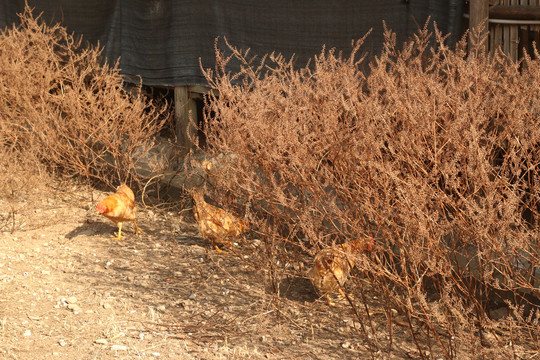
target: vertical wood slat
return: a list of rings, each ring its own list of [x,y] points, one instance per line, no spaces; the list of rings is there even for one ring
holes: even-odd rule
[[[517,61],[518,60],[517,53],[519,40],[518,31],[518,25],[510,25],[509,28],[509,37],[508,41],[509,45],[509,51],[508,53],[510,57],[513,61]],[[518,0],[511,0],[509,5],[518,5]]]
[[[503,30],[503,34],[502,43],[503,51],[505,54],[509,54],[509,42],[510,32],[510,28],[508,25],[504,25],[502,26]]]
[[[535,25],[530,27],[531,30],[536,32],[536,41],[537,47],[539,47],[540,49],[540,25]],[[540,0],[530,0],[530,1],[529,5],[534,6],[540,7]]]
[[[529,34],[529,27],[527,26],[521,26],[519,30],[519,32],[518,37],[519,35],[518,59],[522,59],[525,54],[526,53],[530,54],[529,43],[530,43]]]
[[[528,53],[529,36],[528,35],[529,29],[529,25],[521,25],[518,30],[518,37],[517,41],[518,43],[517,56],[517,60],[523,57],[524,53]],[[519,0],[519,5],[523,6],[527,6],[532,5],[532,3],[537,0]]]
[[[491,48],[491,52],[493,53],[497,48],[502,47],[503,41],[503,26],[499,24],[494,24],[494,26],[492,26],[492,30],[490,31],[492,39],[493,39],[493,45]]]
[[[502,51],[515,61],[521,58],[524,54],[523,49],[531,55],[532,41],[536,38],[540,38],[540,26],[536,25],[524,25],[496,24],[491,23],[489,27],[489,47],[490,53],[494,52],[500,47]],[[490,5],[507,6],[522,6],[526,7],[533,6],[540,6],[540,0],[490,0]]]
[[[481,40],[485,34],[488,30],[488,26],[487,22],[489,15],[489,0],[471,0],[469,10],[469,27],[473,33],[477,31],[481,27],[479,26],[484,26],[483,31],[479,34]],[[487,44],[486,42],[480,50],[485,52],[487,49]]]
[[[190,134],[195,134],[195,128],[192,122],[190,122],[190,115],[196,123],[197,119],[197,113],[196,104],[190,97],[189,87],[185,86],[178,86],[174,88],[175,114],[175,120],[177,141],[179,145],[185,146],[188,150],[194,146],[190,138]]]
[[[509,27],[506,25],[502,25],[502,41],[501,46],[502,44],[502,50],[505,54],[509,54],[509,41],[508,43],[509,35]],[[503,0],[503,6],[506,5],[510,5],[510,1],[508,0]]]
[[[511,25],[510,27],[509,50],[509,54],[511,58],[514,62],[518,60],[518,56],[519,34],[519,26],[515,25]]]

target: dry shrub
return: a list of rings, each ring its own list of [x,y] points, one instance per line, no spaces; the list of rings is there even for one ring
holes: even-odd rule
[[[0,36],[0,168],[17,168],[18,172],[9,173],[12,178],[21,180],[20,176],[31,178],[40,172],[53,173],[95,181],[114,187],[121,182],[140,184],[147,175],[163,165],[164,156],[157,154],[154,160],[148,158],[148,150],[152,147],[154,137],[166,123],[165,106],[157,106],[137,93],[127,93],[123,88],[123,82],[117,65],[102,64],[100,47],[83,47],[81,38],[77,39],[59,24],[49,26],[32,14],[32,10],[27,6],[20,16],[20,24],[4,30]],[[137,170],[148,165],[145,175]],[[1,188],[7,180],[3,178],[0,182]]]
[[[215,70],[206,70],[206,78],[220,92],[207,100],[205,132],[209,155],[221,160],[220,166],[212,166],[208,174],[216,191],[215,199],[224,206],[241,208],[242,202],[249,201],[247,214],[263,240],[251,259],[254,265],[265,268],[276,283],[283,274],[296,272],[287,266],[296,259],[295,253],[314,255],[320,249],[337,242],[373,234],[378,244],[375,256],[358,258],[358,264],[381,292],[391,318],[390,306],[400,309],[410,322],[411,334],[419,350],[431,349],[431,356],[442,355],[448,358],[491,357],[507,358],[539,351],[538,335],[539,229],[540,93],[540,62],[526,57],[521,64],[513,63],[500,52],[491,58],[479,52],[476,41],[469,56],[465,38],[451,51],[439,31],[430,32],[427,26],[398,51],[393,34],[387,30],[384,51],[369,64],[369,73],[361,70],[364,60],[358,56],[362,40],[355,42],[350,57],[324,49],[307,68],[295,69],[292,61],[274,54],[258,59],[229,45],[230,56],[216,48],[217,61]],[[492,309],[508,306],[509,314],[500,318],[490,317]],[[230,61],[241,63],[241,70],[235,74],[226,70]],[[374,334],[377,348],[387,341]]]

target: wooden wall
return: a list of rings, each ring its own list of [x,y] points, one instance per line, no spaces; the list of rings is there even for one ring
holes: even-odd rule
[[[536,42],[537,50],[540,46],[540,0],[489,0],[489,51],[493,52],[499,47],[514,60],[517,60],[523,56],[523,51],[526,51],[529,55],[533,55],[533,41]]]

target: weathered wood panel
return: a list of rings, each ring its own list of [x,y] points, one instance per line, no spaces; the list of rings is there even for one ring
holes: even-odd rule
[[[533,56],[533,42],[535,40],[538,48],[538,39],[540,39],[540,0],[491,0],[489,11],[489,50],[492,53],[500,49],[512,59],[516,61],[524,56],[525,53]]]

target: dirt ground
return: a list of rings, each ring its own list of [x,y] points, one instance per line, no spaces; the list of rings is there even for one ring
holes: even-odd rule
[[[278,297],[266,291],[262,272],[246,265],[238,256],[207,250],[190,213],[139,208],[138,224],[146,233],[135,237],[131,223],[124,226],[124,239],[120,241],[111,240],[116,228],[114,224],[96,213],[95,204],[108,194],[85,186],[63,184],[52,190],[40,191],[11,200],[0,198],[0,339],[0,359],[356,359],[360,358],[389,359],[416,358],[413,344],[406,328],[394,327],[392,351],[371,352],[368,342],[345,300],[338,300],[335,307],[330,307],[316,295],[307,279],[295,279],[288,282],[287,290]],[[386,319],[375,296],[370,300],[375,331],[386,331]],[[251,253],[240,245],[238,250],[247,258]],[[388,337],[379,332],[380,349]]]

